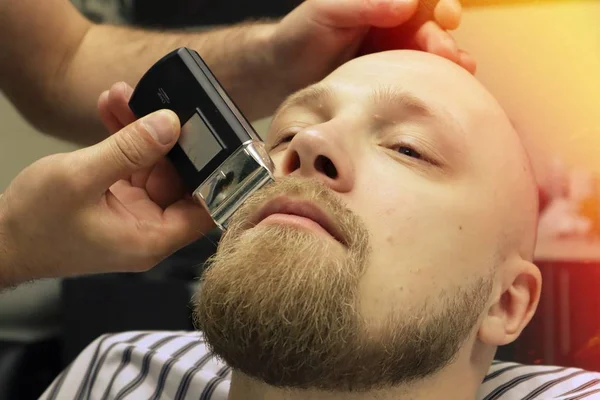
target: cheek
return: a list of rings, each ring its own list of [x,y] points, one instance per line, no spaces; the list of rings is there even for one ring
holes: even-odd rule
[[[440,226],[439,211],[439,196],[433,194],[431,189],[417,179],[409,176],[397,179],[389,178],[392,174],[380,174],[381,178],[365,177],[356,185],[360,190],[360,200],[354,209],[359,210],[368,225],[372,235],[373,245],[377,252],[391,253],[400,251],[408,246],[419,245],[420,241],[427,238],[426,233],[432,229],[439,230]]]
[[[435,301],[442,292],[452,292],[470,280],[481,268],[481,253],[476,249],[487,244],[473,241],[479,234],[476,228],[477,221],[470,216],[469,205],[461,199],[460,192],[407,174],[403,179],[366,179],[360,184],[362,196],[353,207],[356,211],[361,210],[360,214],[370,230],[373,249],[367,270],[361,281],[361,310],[365,316],[382,317],[395,305],[404,309],[416,308],[426,301]]]

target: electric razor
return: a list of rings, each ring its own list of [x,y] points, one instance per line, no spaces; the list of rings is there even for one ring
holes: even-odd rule
[[[218,227],[225,230],[232,215],[252,193],[273,181],[273,163],[266,150],[262,140],[231,99],[198,53],[188,48],[179,48],[166,55],[152,66],[144,75],[136,86],[128,105],[137,119],[161,109],[170,109],[178,115],[182,127],[180,138],[167,156],[177,171],[194,200],[205,207]]]

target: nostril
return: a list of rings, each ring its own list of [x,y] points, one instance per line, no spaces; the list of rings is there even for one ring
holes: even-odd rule
[[[333,163],[330,159],[321,155],[316,158],[314,166],[316,170],[324,174],[332,179],[336,179],[338,175],[337,169]]]
[[[294,150],[288,159],[286,165],[288,173],[291,173],[299,169],[301,165],[300,158],[299,154],[295,151]]]

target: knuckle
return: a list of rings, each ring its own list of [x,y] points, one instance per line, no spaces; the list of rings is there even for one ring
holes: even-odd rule
[[[141,129],[136,124],[130,127],[120,134],[115,136],[114,145],[114,150],[117,154],[117,158],[127,165],[125,167],[136,168],[140,168],[144,166],[144,153],[145,132],[141,132]]]

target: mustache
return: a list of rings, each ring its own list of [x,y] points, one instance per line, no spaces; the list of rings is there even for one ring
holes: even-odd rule
[[[347,207],[334,191],[317,179],[300,178],[288,176],[281,178],[262,188],[247,199],[240,209],[233,215],[226,235],[239,235],[243,232],[254,227],[253,218],[267,203],[281,196],[285,196],[304,201],[309,201],[315,204],[328,215],[349,249],[357,249],[368,244],[368,231],[365,224],[359,216]]]

